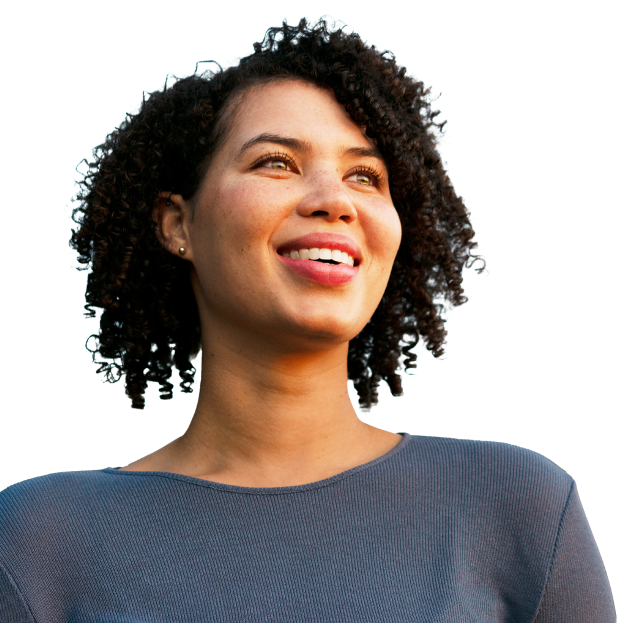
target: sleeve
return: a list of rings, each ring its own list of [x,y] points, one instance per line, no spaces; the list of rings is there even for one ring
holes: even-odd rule
[[[3,623],[35,623],[35,620],[24,602],[18,589],[8,573],[0,562],[0,621]]]
[[[543,594],[534,623],[616,623],[616,613],[608,578],[598,549],[580,501],[575,482],[573,484],[561,520],[555,545],[552,562]]]

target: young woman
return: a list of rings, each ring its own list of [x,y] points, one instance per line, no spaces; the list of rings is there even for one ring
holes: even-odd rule
[[[435,149],[435,122],[422,84],[407,77],[392,58],[366,46],[358,36],[304,23],[271,30],[256,52],[225,72],[188,77],[155,94],[101,146],[84,183],[72,245],[90,268],[86,308],[103,308],[96,352],[107,375],[124,375],[133,406],[143,409],[146,383],[159,382],[163,398],[171,397],[170,368],[178,368],[186,392],[193,382],[192,356],[202,349],[202,372],[196,413],[185,435],[126,467],[46,476],[12,486],[0,495],[0,620],[9,622],[370,621],[610,622],[615,616],[608,580],[571,477],[542,456],[507,444],[416,437],[384,431],[360,422],[348,398],[347,379],[352,379],[364,406],[375,404],[380,379],[400,395],[399,361],[412,368],[412,348],[421,336],[431,351],[439,355],[445,337],[439,300],[464,303],[461,275],[475,245],[466,209],[452,188]]]

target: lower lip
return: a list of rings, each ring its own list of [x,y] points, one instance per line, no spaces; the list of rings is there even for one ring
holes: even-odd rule
[[[278,255],[279,259],[293,272],[305,279],[320,284],[333,286],[342,285],[348,283],[354,279],[358,273],[358,267],[352,267],[346,264],[327,264],[311,260],[297,260]]]

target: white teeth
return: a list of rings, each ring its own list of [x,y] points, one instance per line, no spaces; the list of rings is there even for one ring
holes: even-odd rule
[[[315,248],[307,249],[306,248],[283,253],[282,255],[291,259],[310,260],[331,260],[342,264],[346,264],[350,266],[354,266],[354,259],[346,253],[337,249],[321,248]]]

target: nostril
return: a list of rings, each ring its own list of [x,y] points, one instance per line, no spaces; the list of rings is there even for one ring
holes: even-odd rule
[[[321,210],[317,210],[317,211],[312,212],[313,215],[322,216],[322,215],[327,216],[329,212]]]

